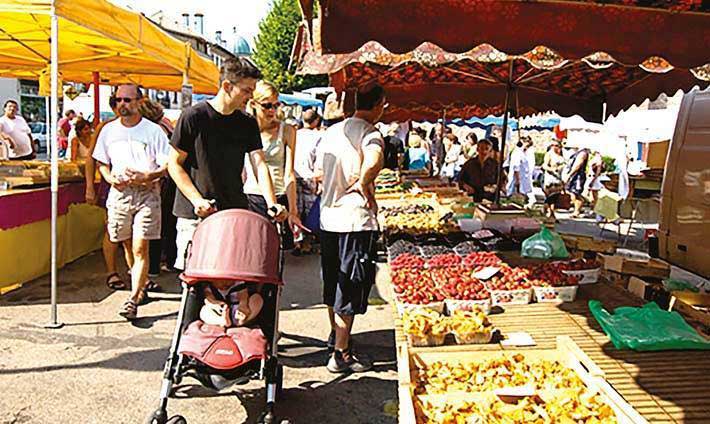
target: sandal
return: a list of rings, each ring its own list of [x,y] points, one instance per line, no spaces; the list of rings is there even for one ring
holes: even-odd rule
[[[119,274],[115,272],[106,277],[106,286],[113,290],[125,290],[128,288],[125,282],[121,278]]]
[[[139,292],[139,294],[138,301],[133,303],[135,303],[139,306],[141,306],[149,303],[151,300],[148,295],[148,293],[145,288]]]
[[[129,299],[124,302],[118,314],[129,320],[137,319],[137,309],[138,307],[134,301]]]
[[[154,281],[150,280],[146,283],[144,291],[158,292],[162,292],[163,288],[157,283]]]

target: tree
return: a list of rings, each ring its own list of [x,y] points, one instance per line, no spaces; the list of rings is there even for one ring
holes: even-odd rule
[[[271,9],[267,16],[259,23],[259,33],[255,41],[255,50],[253,58],[267,80],[274,84],[281,91],[295,91],[306,88],[327,85],[327,79],[324,75],[314,76],[307,76],[295,75],[295,71],[288,69],[290,57],[298,26],[302,19],[297,0],[272,0]]]

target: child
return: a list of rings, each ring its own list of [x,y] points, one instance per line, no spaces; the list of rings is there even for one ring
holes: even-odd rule
[[[252,321],[259,313],[263,305],[263,298],[257,293],[250,295],[245,284],[229,280],[213,280],[206,285],[204,291],[205,300],[200,312],[200,319],[207,324],[225,327],[239,326],[243,326]]]

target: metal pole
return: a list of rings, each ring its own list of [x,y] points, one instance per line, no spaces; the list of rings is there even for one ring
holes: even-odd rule
[[[44,327],[51,328],[59,328],[64,325],[58,322],[57,300],[57,215],[58,211],[57,207],[58,195],[58,148],[57,125],[58,98],[57,94],[58,88],[58,19],[55,12],[55,5],[53,0],[51,8],[51,103],[50,111],[51,137],[52,148],[51,155],[51,274],[51,311],[50,322]]]
[[[51,153],[54,149],[51,142],[52,138],[50,129],[51,125],[50,118],[50,98],[48,95],[45,99],[45,121],[46,127],[45,125],[46,137],[45,141],[47,148],[47,153],[48,157],[51,157]]]
[[[93,73],[92,71],[93,87],[94,115],[92,125],[95,129],[100,122],[100,92],[99,88],[100,84],[100,78],[99,73],[94,71]]]
[[[510,96],[512,88],[511,86],[507,86],[506,93],[504,108],[505,108],[504,114],[503,127],[501,136],[500,155],[498,167],[498,171],[496,188],[495,199],[495,205],[498,206],[500,205],[500,197],[501,185],[503,169],[503,164],[505,157],[505,150],[507,133],[508,127],[509,105]]]

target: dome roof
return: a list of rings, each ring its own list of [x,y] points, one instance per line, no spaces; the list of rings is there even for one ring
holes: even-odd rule
[[[246,39],[238,35],[235,39],[234,45],[232,51],[236,55],[240,56],[245,55],[251,55],[252,53],[251,47]]]

